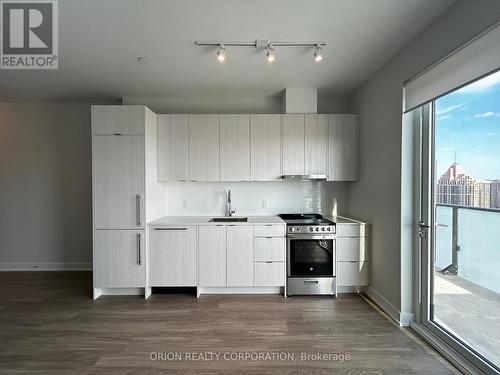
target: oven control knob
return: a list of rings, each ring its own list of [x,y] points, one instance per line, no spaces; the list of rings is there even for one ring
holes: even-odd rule
[[[329,227],[327,227],[327,231],[330,231],[332,229]]]
[[[294,232],[295,230],[294,226],[293,228],[292,226],[290,229],[290,232]]]
[[[312,226],[311,228],[310,226],[309,231],[311,231],[312,233],[313,229]]]
[[[319,227],[315,227],[317,228],[314,230],[319,231]]]

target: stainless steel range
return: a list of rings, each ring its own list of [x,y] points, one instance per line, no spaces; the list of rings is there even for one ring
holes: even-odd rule
[[[336,280],[336,263],[335,238],[336,228],[335,223],[318,214],[284,214],[279,215],[287,224],[287,295],[337,295]]]

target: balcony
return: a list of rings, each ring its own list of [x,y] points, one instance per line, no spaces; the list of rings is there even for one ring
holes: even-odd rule
[[[445,328],[472,348],[500,367],[500,320],[498,316],[500,309],[500,210],[438,204],[436,210],[436,248],[434,288],[434,321]]]

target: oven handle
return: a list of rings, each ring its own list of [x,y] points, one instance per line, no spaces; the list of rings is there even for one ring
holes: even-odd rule
[[[334,235],[293,235],[289,234],[288,233],[287,238],[292,239],[332,239],[336,239],[336,236]]]

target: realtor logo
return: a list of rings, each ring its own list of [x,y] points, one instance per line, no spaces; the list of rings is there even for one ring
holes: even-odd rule
[[[2,24],[1,31],[0,69],[58,69],[58,17],[57,0],[0,0],[0,19]]]

